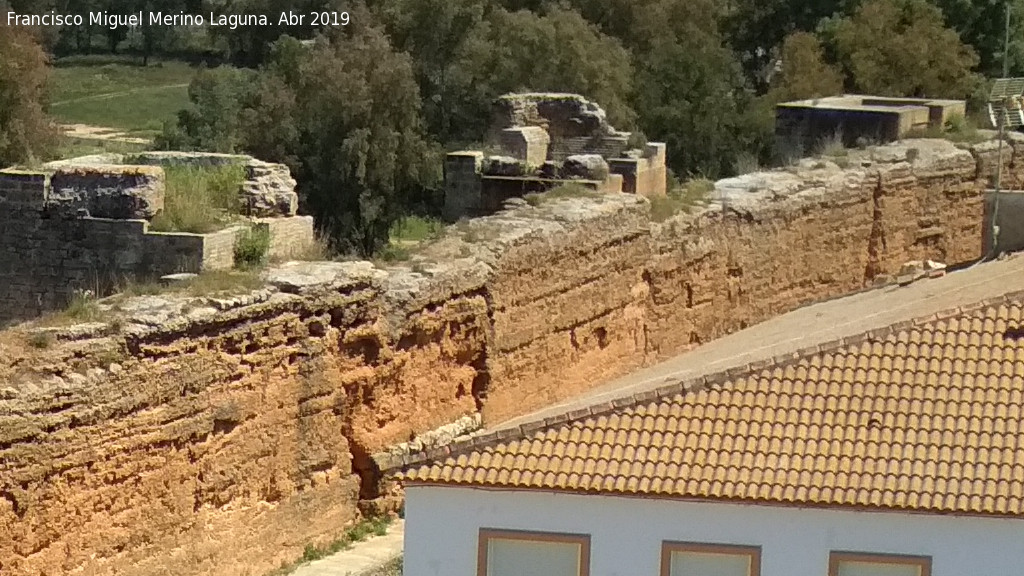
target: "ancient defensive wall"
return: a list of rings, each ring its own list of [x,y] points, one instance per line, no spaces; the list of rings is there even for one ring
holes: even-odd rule
[[[31,328],[19,326],[0,335],[0,573],[20,575],[260,575],[300,556],[306,544],[330,542],[355,517],[395,505],[394,497],[378,492],[379,466],[426,442],[442,442],[486,422],[499,422],[585,391],[612,377],[808,303],[838,296],[881,282],[908,260],[935,259],[956,266],[982,256],[985,187],[994,166],[995,142],[961,148],[942,140],[916,140],[851,152],[840,160],[812,159],[786,169],[719,181],[709,205],[653,223],[647,199],[630,193],[526,203],[516,198],[495,214],[457,224],[406,264],[384,269],[367,262],[291,263],[270,270],[260,290],[218,299],[175,294],[141,297],[120,303],[105,321],[58,335],[59,342],[44,350],[30,346]],[[1012,180],[1023,175],[1024,141],[1010,140],[1005,165]]]

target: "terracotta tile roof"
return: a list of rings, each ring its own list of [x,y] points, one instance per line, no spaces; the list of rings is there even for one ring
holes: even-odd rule
[[[644,495],[663,497],[882,508],[998,515],[1024,514],[1024,336],[1021,294],[914,323],[905,323],[774,362],[659,390],[470,441],[464,446],[435,451],[418,464],[407,458],[397,477],[403,482]]]

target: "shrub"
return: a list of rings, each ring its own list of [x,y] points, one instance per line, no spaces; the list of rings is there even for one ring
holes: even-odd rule
[[[277,255],[269,261],[274,262],[281,262],[289,260],[298,261],[328,261],[333,259],[336,255],[333,251],[327,238],[318,233],[307,243],[289,250],[284,254]]]
[[[735,169],[736,173],[740,175],[758,172],[761,168],[758,158],[754,153],[743,151],[736,154]]]
[[[655,222],[662,222],[681,212],[689,213],[695,205],[707,201],[714,189],[714,182],[705,178],[698,178],[687,181],[683,186],[673,186],[666,196],[650,198],[651,206],[651,220]]]
[[[234,248],[234,256],[235,266],[244,269],[260,267],[266,264],[271,242],[269,227],[254,225],[237,236]]]
[[[72,320],[87,322],[96,320],[100,318],[101,313],[95,299],[95,295],[92,291],[86,290],[76,290],[73,295],[68,304],[63,311],[62,315]]]
[[[828,137],[824,137],[819,143],[818,150],[818,155],[829,157],[845,157],[849,153],[844,144],[843,138],[841,133],[837,132]]]
[[[39,332],[34,332],[29,335],[28,340],[29,345],[38,349],[46,349],[51,347],[55,343],[56,339],[53,333],[44,331],[37,331]]]
[[[435,218],[430,217],[412,216],[407,216],[396,221],[390,232],[390,238],[391,242],[416,242],[438,238],[443,232],[445,227],[443,222]]]
[[[377,258],[385,263],[406,261],[411,258],[411,251],[406,247],[399,244],[388,244],[378,252]]]
[[[44,109],[50,70],[47,64],[47,56],[31,32],[18,27],[2,26],[0,30],[0,168],[17,163],[31,163],[48,155],[58,141],[57,131]]]
[[[243,293],[262,287],[263,282],[259,275],[250,270],[240,271],[209,271],[200,273],[197,277],[179,286],[174,286],[172,291],[182,291],[193,296],[202,296],[220,293]]]

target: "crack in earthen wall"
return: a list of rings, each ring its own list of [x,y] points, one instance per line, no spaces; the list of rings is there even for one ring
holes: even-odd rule
[[[868,254],[868,263],[865,269],[864,279],[866,283],[874,280],[881,272],[880,252],[885,251],[885,234],[883,220],[883,197],[884,193],[881,176],[878,174],[872,193],[872,226],[867,248]]]

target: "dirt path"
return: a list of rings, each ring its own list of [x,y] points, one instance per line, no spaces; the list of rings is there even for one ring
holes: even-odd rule
[[[60,126],[66,136],[72,138],[88,140],[97,140],[113,142],[120,142],[134,144],[147,144],[152,143],[150,139],[136,137],[128,135],[127,133],[110,128],[80,124],[68,124]]]
[[[353,544],[351,548],[299,567],[291,576],[327,576],[368,575],[395,561],[402,555],[404,538],[404,520],[397,520],[388,526],[386,534],[382,536],[372,537],[364,541]]]
[[[82,102],[108,99],[123,96],[127,96],[141,92],[167,89],[188,87],[189,83],[181,83],[179,84],[152,86],[124,91],[107,93],[54,102],[50,103],[50,107]]]

